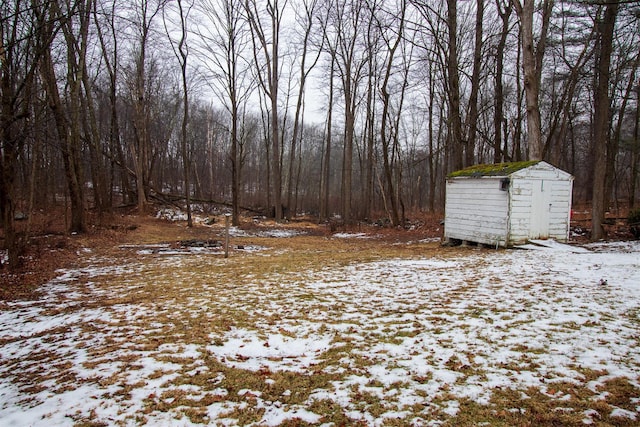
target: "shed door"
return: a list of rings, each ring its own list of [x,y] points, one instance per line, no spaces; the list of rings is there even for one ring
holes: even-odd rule
[[[532,191],[531,212],[529,236],[531,238],[545,239],[549,237],[549,228],[551,204],[551,181],[540,180],[538,181],[533,181]]]

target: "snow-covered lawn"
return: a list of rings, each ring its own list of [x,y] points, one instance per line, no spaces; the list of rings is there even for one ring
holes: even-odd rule
[[[58,278],[44,286],[44,297],[35,301],[0,303],[0,425],[198,425],[303,425],[444,425],[558,425],[587,424],[632,425],[640,423],[640,246],[639,242],[592,245],[585,254],[554,248],[543,250],[498,250],[459,249],[426,251],[424,256],[349,263],[340,267],[280,267],[258,274],[249,269],[287,251],[235,253],[230,260],[206,253],[162,255],[139,253],[107,259],[93,255],[85,267],[61,272]]]

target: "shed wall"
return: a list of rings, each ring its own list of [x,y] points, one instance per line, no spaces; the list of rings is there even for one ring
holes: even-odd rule
[[[508,192],[500,190],[500,178],[490,177],[482,178],[457,178],[447,180],[446,187],[445,214],[445,231],[444,235],[446,239],[456,239],[494,245],[498,244],[502,245],[506,244],[509,203]]]
[[[569,237],[569,215],[571,211],[571,200],[573,184],[573,177],[569,174],[546,163],[542,162],[535,166],[518,171],[511,175],[509,230],[509,245],[525,243],[528,239],[551,238],[565,243]],[[533,216],[545,216],[546,228],[546,233],[542,233],[532,226]],[[544,200],[544,206],[534,206],[536,200]],[[539,196],[544,193],[544,197]]]
[[[565,243],[568,239],[572,191],[572,178],[558,180],[555,176],[539,175],[534,178],[513,178],[510,191],[510,223],[509,244],[521,244],[532,238],[551,238]],[[536,234],[536,230],[532,229],[532,218],[535,214],[548,216],[547,235]],[[543,207],[532,205],[534,191],[544,191],[549,193],[544,200],[549,204]],[[540,212],[539,209],[547,209],[546,213]]]

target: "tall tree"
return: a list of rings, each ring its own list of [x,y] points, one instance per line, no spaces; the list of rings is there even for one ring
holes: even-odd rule
[[[545,51],[547,35],[554,4],[554,0],[544,0],[542,6],[541,28],[537,43],[534,36],[534,22],[535,0],[513,0],[514,7],[520,19],[521,45],[523,58],[522,66],[524,77],[524,84],[526,104],[528,154],[529,160],[541,160],[543,147],[540,109],[539,100],[543,58]]]
[[[62,10],[57,2],[53,2],[46,19],[45,30],[52,39],[55,29],[50,22],[60,22],[66,43],[67,99],[67,109],[61,94],[55,69],[54,56],[51,46],[44,52],[40,67],[40,74],[44,83],[47,99],[54,121],[60,143],[71,207],[70,231],[80,233],[86,231],[86,222],[84,184],[84,173],[81,155],[84,136],[81,127],[81,100],[82,74],[87,68],[82,64],[86,59],[86,45],[79,43],[76,36],[73,32],[73,26],[71,20],[72,15],[76,13],[81,17],[79,27],[80,37],[85,37],[88,30],[88,14],[91,10],[91,6],[82,1],[76,4],[79,10],[71,9]]]
[[[232,206],[232,224],[239,225],[240,187],[242,179],[241,146],[243,139],[241,133],[243,113],[242,106],[253,91],[254,85],[249,77],[251,61],[246,57],[250,55],[248,49],[250,42],[250,32],[242,4],[231,0],[207,0],[200,3],[200,10],[203,16],[202,27],[197,30],[203,41],[202,52],[206,61],[205,66],[210,70],[211,80],[209,84],[214,90],[215,94],[229,114],[229,127],[231,178]]]
[[[175,55],[180,65],[180,74],[182,86],[182,109],[183,114],[181,126],[180,147],[183,166],[183,189],[185,198],[187,213],[187,227],[193,227],[191,203],[190,164],[188,145],[188,135],[187,133],[189,121],[189,95],[187,73],[189,47],[187,43],[188,25],[189,14],[193,5],[184,5],[182,0],[177,0],[177,4],[179,22],[178,27],[179,35],[177,41],[173,40],[168,29],[167,32]],[[167,24],[165,18],[165,28]]]
[[[44,53],[48,50],[53,37],[59,29],[59,22],[55,21],[45,28],[47,20],[49,3],[43,3],[39,9],[30,7],[30,2],[14,0],[0,2],[0,213],[4,235],[4,246],[8,253],[8,263],[11,268],[17,268],[20,264],[20,257],[27,243],[17,235],[14,219],[16,211],[16,178],[19,172],[19,155],[28,141],[30,130],[29,120],[32,110],[32,96],[36,90],[37,78],[40,62]],[[49,28],[53,31],[44,31]]]
[[[358,105],[358,89],[365,72],[367,63],[371,59],[365,49],[361,49],[361,29],[365,19],[365,8],[346,0],[336,0],[329,3],[328,21],[325,25],[324,31],[328,49],[330,54],[335,60],[335,68],[341,84],[344,103],[344,130],[341,193],[341,214],[346,224],[352,221],[352,197],[354,145],[356,126],[356,112]]]
[[[636,108],[633,123],[633,129],[631,143],[631,156],[629,196],[629,208],[636,208],[636,191],[640,166],[640,85],[638,85],[635,90]]]
[[[282,200],[282,169],[280,147],[280,132],[278,99],[280,71],[280,33],[287,0],[268,0],[264,9],[258,8],[258,0],[245,0],[245,8],[254,39],[254,55],[256,59],[257,75],[261,88],[270,101],[270,115],[272,163],[274,182],[273,186],[275,209],[275,218],[278,222],[283,219]],[[263,10],[267,17],[268,24],[264,22]],[[262,61],[258,61],[258,55],[262,55]]]
[[[398,201],[394,187],[394,183],[391,156],[393,156],[393,146],[397,145],[390,143],[396,140],[398,129],[391,120],[389,84],[393,69],[395,57],[397,51],[404,36],[406,5],[406,1],[401,1],[397,21],[397,26],[392,29],[393,36],[384,35],[387,52],[384,65],[385,68],[380,89],[382,100],[382,111],[380,137],[382,144],[383,163],[385,180],[389,198],[390,206],[390,218],[391,222],[394,227],[400,225],[400,216],[398,210]],[[381,29],[383,34],[385,30]]]
[[[136,179],[137,201],[138,210],[142,213],[147,210],[148,202],[147,192],[149,188],[151,167],[151,140],[149,130],[151,117],[148,85],[149,49],[151,41],[152,29],[154,20],[162,10],[165,0],[138,0],[133,6],[136,36],[134,51],[134,70],[132,86],[133,124],[134,136],[129,143],[129,150],[134,162],[134,167]]]
[[[447,0],[447,21],[448,35],[447,76],[448,90],[450,150],[453,170],[461,169],[464,165],[463,158],[463,143],[462,124],[460,108],[460,86],[458,52],[457,0]]]
[[[289,166],[287,190],[287,207],[293,215],[295,208],[293,187],[294,169],[297,150],[297,144],[301,127],[303,107],[307,79],[319,60],[322,50],[322,41],[314,54],[309,60],[308,56],[313,34],[315,16],[319,7],[319,0],[302,0],[300,3],[300,9],[296,9],[296,20],[299,24],[302,30],[302,41],[301,45],[299,77],[298,82],[298,90],[289,155]]]
[[[483,38],[484,7],[485,8],[484,0],[476,0],[475,40],[475,44],[473,58],[473,65],[469,103],[469,107],[467,133],[465,145],[465,165],[468,166],[474,163],[479,116],[478,105],[478,100],[480,89],[480,79],[482,60]]]
[[[377,97],[377,88],[380,77],[378,61],[378,50],[380,49],[381,29],[384,26],[380,23],[376,24],[375,20],[371,19],[367,27],[366,48],[371,59],[368,63],[366,94],[366,116],[364,134],[364,139],[366,142],[366,154],[364,170],[364,190],[362,208],[362,216],[369,219],[372,215],[374,191],[375,185],[374,181],[376,173],[375,167],[376,157],[375,153],[378,129],[376,129],[377,119],[376,115]],[[369,7],[375,14],[379,6],[375,1]]]
[[[612,125],[613,130],[607,146],[607,161],[605,193],[609,201],[617,202],[618,192],[618,179],[617,172],[618,154],[620,150],[620,144],[628,106],[629,102],[632,98],[632,93],[634,86],[637,86],[636,75],[638,69],[640,65],[640,52],[637,39],[633,36],[631,40],[627,40],[628,45],[620,48],[619,61],[617,68],[616,76],[612,78],[612,85],[615,87],[618,83],[625,87],[619,89],[622,99],[618,108],[618,112],[615,126]]]
[[[559,31],[571,33],[566,35],[561,33],[560,49],[563,54],[560,60],[569,71],[565,73],[561,66],[555,67],[551,94],[555,93],[555,82],[562,82],[560,96],[553,99],[549,114],[548,132],[543,150],[543,158],[548,159],[557,166],[561,166],[561,152],[566,146],[567,135],[577,88],[585,74],[585,67],[593,57],[594,51],[591,46],[594,40],[595,28],[585,22],[584,26],[591,29],[584,28],[584,32],[576,30],[576,25],[569,27],[565,22]],[[574,61],[567,52],[578,53]],[[576,16],[571,16],[567,18],[563,15],[563,19],[575,20]],[[572,15],[576,14],[576,11],[572,10]]]
[[[117,0],[112,0],[109,5],[103,1],[94,1],[94,23],[100,46],[104,65],[107,73],[108,85],[109,116],[108,145],[109,158],[111,162],[112,171],[110,183],[110,190],[112,194],[116,185],[114,181],[114,170],[117,166],[123,203],[127,204],[133,200],[133,193],[131,187],[129,170],[126,166],[125,153],[122,145],[120,119],[118,104],[118,89],[120,65],[120,54],[117,21]]]
[[[601,17],[596,23],[598,31],[598,40],[597,45],[598,53],[596,67],[596,85],[594,89],[593,156],[594,161],[592,205],[592,218],[591,239],[595,241],[603,238],[604,234],[603,222],[604,222],[607,198],[605,193],[607,161],[606,157],[615,153],[607,153],[609,126],[610,117],[609,113],[610,107],[609,89],[610,79],[610,67],[613,48],[613,39],[619,4],[619,0],[613,0],[608,2]]]
[[[506,145],[507,141],[506,134],[504,138],[505,147],[503,149],[503,123],[505,122],[504,115],[504,87],[503,83],[504,67],[504,60],[507,38],[510,27],[510,18],[512,11],[512,4],[509,0],[503,5],[503,0],[495,0],[496,8],[501,20],[501,29],[498,42],[496,48],[496,62],[494,92],[494,102],[495,106],[494,121],[494,162],[498,163],[505,160],[507,153]]]
[[[329,87],[327,113],[324,141],[324,147],[321,165],[321,176],[319,194],[320,192],[319,209],[319,215],[321,220],[325,220],[329,218],[329,202],[331,178],[331,172],[332,136],[334,93],[335,59],[335,55],[331,55],[331,63],[329,71]]]

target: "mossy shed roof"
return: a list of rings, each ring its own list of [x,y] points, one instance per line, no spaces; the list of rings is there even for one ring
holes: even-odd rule
[[[520,162],[510,162],[494,164],[481,164],[468,167],[464,169],[452,172],[448,176],[449,178],[464,177],[502,176],[508,176],[518,171],[538,164],[541,161],[522,161]]]

